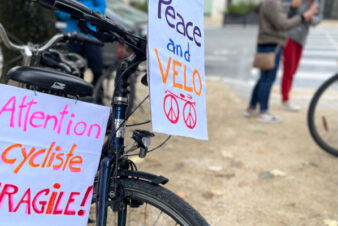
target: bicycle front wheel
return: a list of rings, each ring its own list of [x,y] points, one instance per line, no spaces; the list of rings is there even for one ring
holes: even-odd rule
[[[108,213],[107,224],[108,226],[123,225],[164,225],[201,226],[209,225],[206,221],[200,214],[181,198],[175,194],[161,186],[141,180],[131,179],[120,179],[119,182],[123,189],[123,202],[125,206],[124,211],[120,211],[119,213]],[[120,223],[125,220],[125,224]],[[124,219],[120,218],[124,215]],[[125,212],[122,215],[121,212]]]
[[[311,101],[308,112],[308,126],[311,134],[316,143],[324,150],[329,153],[333,155],[338,156],[338,73],[328,80],[321,85],[314,95]]]

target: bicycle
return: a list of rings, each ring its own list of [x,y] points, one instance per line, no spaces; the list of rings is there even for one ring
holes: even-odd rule
[[[23,66],[36,66],[44,68],[51,68],[61,72],[83,78],[87,65],[84,58],[75,53],[71,53],[67,52],[67,45],[70,40],[82,43],[86,42],[94,45],[103,46],[102,42],[78,33],[58,34],[54,35],[48,42],[43,45],[29,43],[25,45],[21,45],[13,44],[9,39],[5,29],[0,23],[0,40],[3,40],[6,47],[15,51],[19,51],[21,54]],[[106,69],[100,77],[93,90],[92,97],[84,99],[88,102],[98,103],[110,106],[113,94],[112,90],[114,87],[114,79],[118,65],[121,59],[117,59],[105,66]],[[135,93],[135,75],[130,79],[131,83],[130,92],[133,98],[129,98],[130,106],[128,110],[129,113],[134,105]],[[102,94],[102,87],[104,91]]]
[[[93,94],[93,98],[96,103],[102,103],[103,105],[110,106],[112,100],[115,84],[114,86],[115,75],[116,77],[116,72],[120,63],[122,62],[123,58],[127,57],[130,53],[124,45],[118,45],[117,49],[109,48],[110,51],[115,51],[116,53],[114,57],[106,57],[104,60],[104,71],[102,75],[98,79],[94,87]],[[137,72],[133,73],[133,75],[129,77],[129,96],[128,100],[129,102],[127,112],[128,115],[133,108],[135,104],[136,100],[136,85],[137,79],[139,74],[142,74],[143,70],[138,70]]]
[[[134,221],[142,221],[144,225],[148,223],[155,225],[182,225],[203,226],[208,224],[204,218],[184,200],[162,186],[168,182],[166,178],[148,173],[137,171],[136,165],[128,158],[133,155],[137,155],[142,158],[155,149],[149,150],[150,138],[155,135],[145,130],[135,130],[132,137],[136,144],[133,149],[125,150],[124,144],[125,140],[125,125],[130,115],[125,114],[128,104],[128,78],[137,68],[140,63],[146,60],[146,40],[126,32],[107,18],[72,0],[38,0],[37,2],[46,7],[67,12],[79,21],[78,25],[83,32],[91,34],[103,42],[118,42],[129,46],[133,54],[123,60],[117,71],[115,79],[115,88],[112,101],[111,130],[108,140],[104,144],[98,172],[94,185],[94,191],[93,200],[96,204],[96,226],[107,226],[108,206],[116,214],[114,222],[121,226]],[[84,96],[92,90],[92,86],[87,86],[78,80],[73,80],[59,76],[56,72],[46,71],[41,72],[38,68],[19,67],[11,70],[8,75],[11,79],[24,80],[34,87],[41,87],[46,91],[59,95],[68,96],[78,95]],[[67,83],[68,89],[54,90],[49,86],[45,86],[40,77],[53,78],[55,82],[59,79]],[[131,216],[133,209],[139,210],[143,206],[141,212],[144,219],[140,220],[138,214]],[[97,32],[90,30],[87,26],[88,22],[97,28]],[[128,154],[134,150],[139,150],[139,154]],[[75,94],[74,88],[80,89],[79,94]]]
[[[338,130],[336,125],[338,124],[337,110],[338,106],[337,104],[338,92],[338,74],[335,74],[324,82],[317,90],[311,100],[308,111],[307,118],[307,122],[310,133],[316,143],[325,151],[335,156],[338,156],[338,140],[337,138]]]

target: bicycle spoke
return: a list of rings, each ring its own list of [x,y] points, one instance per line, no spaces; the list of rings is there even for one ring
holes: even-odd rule
[[[129,208],[128,215],[127,216],[128,220],[127,218],[128,225],[132,225],[130,224],[131,218],[132,213],[131,215],[132,210],[131,212],[132,208]],[[129,200],[129,206],[131,204],[131,200]],[[126,208],[128,208],[128,205],[126,205]]]
[[[114,225],[117,226],[118,226],[118,222],[117,218],[118,220],[117,216],[117,212],[114,212],[114,219],[117,219],[115,220],[114,221]]]
[[[146,220],[147,216],[146,218],[147,213],[146,212],[148,203],[147,205],[147,202],[145,206],[144,217],[144,225],[146,225]]]
[[[159,215],[157,217],[153,225],[154,226],[156,225],[159,220],[161,215],[162,215],[163,211],[161,211]]]
[[[22,59],[22,56],[20,55],[18,56],[17,56],[10,60],[4,64],[3,65],[2,67],[8,67],[8,66],[17,62]]]

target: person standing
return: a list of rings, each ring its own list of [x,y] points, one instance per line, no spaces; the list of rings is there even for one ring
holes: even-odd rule
[[[69,51],[79,54],[87,59],[88,67],[92,70],[94,77],[92,83],[95,85],[98,79],[102,73],[103,67],[103,58],[102,47],[88,43],[81,43],[81,44],[74,42],[70,42],[69,47]],[[56,13],[59,18],[67,23],[66,33],[75,31],[80,33],[81,32],[77,25],[78,21],[71,18],[71,16],[67,13],[57,11]],[[76,0],[83,4],[92,10],[100,11],[101,15],[105,13],[106,6],[106,0]],[[94,30],[95,28],[88,24],[89,28]]]
[[[246,117],[252,117],[257,115],[256,110],[257,105],[261,106],[257,120],[263,123],[271,123],[280,122],[281,118],[269,112],[269,108],[268,103],[272,85],[276,77],[277,72],[283,48],[287,42],[288,36],[287,31],[301,24],[302,23],[309,22],[317,11],[318,5],[314,5],[307,11],[300,15],[295,15],[289,19],[282,5],[282,0],[265,0],[260,9],[260,17],[257,48],[257,52],[277,52],[275,62],[275,67],[270,70],[261,70],[260,76],[253,90],[250,101],[249,106],[243,115]],[[292,4],[296,9],[300,4],[300,0],[293,0]]]
[[[301,5],[297,8],[292,7],[292,0],[283,0],[284,5],[288,9],[290,15],[299,13],[303,13],[312,7],[313,4],[319,4],[319,8],[318,13],[315,14],[311,20],[305,23],[302,23],[288,32],[289,38],[283,52],[283,74],[281,82],[282,107],[287,110],[292,111],[299,111],[301,107],[296,105],[290,101],[290,94],[294,77],[297,71],[302,54],[306,39],[309,33],[310,25],[314,26],[319,24],[323,17],[323,15],[325,0],[302,0]]]

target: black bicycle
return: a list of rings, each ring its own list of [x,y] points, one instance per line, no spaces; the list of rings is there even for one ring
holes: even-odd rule
[[[208,224],[204,218],[184,200],[162,186],[168,182],[166,178],[148,173],[137,171],[136,165],[128,158],[132,155],[137,155],[143,159],[151,150],[149,150],[150,139],[154,134],[144,130],[134,130],[132,137],[136,144],[134,148],[125,151],[125,126],[130,114],[126,114],[128,103],[128,78],[136,71],[139,64],[146,60],[146,49],[147,41],[126,32],[108,18],[96,12],[92,11],[83,5],[73,0],[38,0],[37,2],[46,7],[67,12],[77,19],[79,28],[84,32],[92,35],[102,42],[117,42],[129,46],[133,54],[122,61],[115,76],[115,87],[112,100],[112,112],[110,116],[111,128],[109,136],[103,147],[98,173],[95,180],[93,200],[96,204],[96,226],[103,226],[112,224],[121,226],[128,225],[180,225],[203,226]],[[76,77],[59,72],[33,67],[22,66],[14,68],[8,73],[8,78],[27,84],[33,88],[60,96],[72,97],[76,96],[83,97],[92,95],[93,87],[88,83]],[[96,27],[96,31],[90,30],[87,26],[88,22]],[[108,207],[112,210],[113,214],[108,214]],[[63,86],[52,86],[56,83]]]
[[[2,40],[6,47],[15,51],[20,52],[20,56],[15,58],[14,60],[22,60],[22,66],[35,66],[45,68],[50,68],[68,74],[73,75],[77,77],[84,78],[85,71],[87,67],[87,63],[83,57],[75,53],[70,53],[68,50],[68,45],[70,41],[76,42],[80,44],[87,43],[99,46],[103,46],[104,44],[96,39],[90,38],[82,34],[74,32],[72,33],[58,34],[54,35],[51,39],[42,45],[29,43],[22,45],[13,44],[8,37],[8,35],[4,27],[0,23],[0,40]],[[93,93],[91,97],[85,97],[84,101],[110,106],[112,101],[116,72],[120,63],[122,62],[122,58],[116,57],[110,61],[105,63],[103,73],[99,78],[93,89]],[[129,93],[127,113],[130,113],[135,104],[136,96],[136,86],[135,86],[137,77],[141,72],[139,70],[129,77]],[[8,62],[13,62],[13,59]]]
[[[119,46],[113,49],[111,44],[106,51],[113,51],[108,55],[114,55],[114,57],[106,57],[104,60],[104,68],[103,73],[98,79],[94,86],[93,95],[94,102],[97,103],[108,106],[110,106],[112,101],[114,91],[115,83],[115,79],[119,65],[122,63],[123,59],[131,54],[127,49],[127,47],[123,45],[117,45]],[[138,69],[130,76],[128,81],[129,85],[128,91],[129,90],[127,114],[130,114],[132,109],[134,108],[137,100],[136,95],[136,85],[138,77],[145,73],[144,71],[144,67],[138,67]]]
[[[312,136],[315,141],[322,149],[331,154],[338,157],[338,125],[338,119],[337,115],[338,109],[338,73],[324,82],[318,89],[315,93],[311,101],[309,106],[307,119],[309,129]]]

